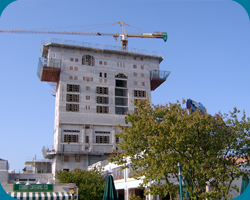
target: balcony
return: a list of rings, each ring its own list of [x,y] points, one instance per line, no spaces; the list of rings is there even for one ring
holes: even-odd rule
[[[56,152],[54,148],[53,147],[51,151],[47,146],[46,148],[45,145],[42,149],[42,153],[44,158],[49,159],[53,158],[56,154]]]
[[[158,70],[154,69],[156,70],[151,70],[150,73],[150,79],[151,87],[151,91],[153,91],[158,87],[164,82],[165,82],[168,77],[170,74],[170,72],[168,71],[164,71]]]
[[[60,73],[61,69],[61,60],[59,59],[50,59],[50,60],[43,58],[39,58],[38,65],[37,74],[38,76],[41,81],[52,82],[58,82],[59,80]]]

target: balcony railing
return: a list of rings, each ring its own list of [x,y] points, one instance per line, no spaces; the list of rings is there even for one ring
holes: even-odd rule
[[[55,81],[57,80],[59,75],[59,71],[61,68],[61,59],[49,59],[49,60],[45,58],[39,58],[38,65],[37,74],[40,80],[42,81],[46,80],[45,81],[57,82]]]
[[[72,46],[83,47],[95,49],[107,50],[124,52],[125,51],[121,51],[121,47],[119,46],[108,45],[91,43],[85,42],[76,41],[70,40],[65,40],[50,38],[51,39],[44,40],[42,41],[41,50],[41,56],[42,54],[44,45],[52,44],[56,44]],[[164,59],[164,54],[160,52],[144,50],[135,48],[128,48],[125,52],[133,53],[138,54],[149,56],[160,57],[163,59]]]
[[[156,69],[150,71],[150,76],[151,78],[160,79],[165,79],[165,81],[170,74],[170,71],[154,70]]]

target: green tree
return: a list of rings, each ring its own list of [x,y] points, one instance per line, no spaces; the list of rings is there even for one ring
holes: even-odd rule
[[[78,188],[78,199],[80,200],[84,200],[86,199],[91,200],[102,199],[104,193],[105,185],[105,178],[101,173],[99,170],[95,169],[91,171],[89,171],[78,169],[73,169],[75,170],[67,171],[56,171],[56,173],[55,177],[58,181],[60,183],[75,183]]]
[[[133,178],[143,180],[142,187],[147,186],[147,193],[155,195],[159,194],[162,198],[170,193],[172,197],[176,196],[179,190],[179,185],[175,183],[178,179],[178,161],[182,166],[182,176],[185,186],[183,186],[188,192],[191,199],[198,197],[202,199],[208,198],[209,199],[214,198],[225,199],[229,197],[229,189],[237,187],[232,185],[234,179],[243,175],[237,163],[238,158],[249,159],[249,148],[250,144],[249,137],[250,123],[244,112],[242,118],[238,119],[239,112],[236,108],[228,114],[224,114],[218,113],[210,116],[206,111],[204,115],[198,110],[192,113],[181,105],[185,103],[184,99],[182,104],[178,101],[175,103],[170,103],[165,106],[159,105],[154,106],[150,105],[148,101],[139,101],[135,103],[138,108],[136,112],[128,115],[126,121],[129,122],[129,126],[118,126],[122,130],[115,136],[122,139],[119,148],[124,151],[122,154],[116,154],[109,160],[123,166],[125,168],[130,166],[133,170]],[[208,182],[214,189],[206,194],[205,189]]]

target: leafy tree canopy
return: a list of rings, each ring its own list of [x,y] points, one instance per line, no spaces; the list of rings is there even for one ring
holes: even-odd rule
[[[104,193],[105,185],[105,177],[101,175],[101,173],[99,170],[95,169],[91,171],[89,171],[78,169],[73,169],[75,170],[67,171],[56,171],[56,173],[55,177],[58,181],[60,183],[75,183],[78,188],[78,199],[81,200],[87,199],[90,200],[102,199]]]
[[[116,154],[109,160],[123,166],[133,168],[133,178],[144,180],[142,186],[147,186],[147,192],[154,195],[160,194],[163,197],[170,193],[172,197],[176,195],[179,189],[178,180],[178,161],[182,166],[182,177],[185,184],[184,188],[188,191],[190,198],[200,197],[201,199],[208,198],[214,198],[225,199],[229,197],[229,189],[233,187],[231,182],[236,178],[242,176],[243,174],[238,165],[237,160],[241,158],[248,160],[250,151],[249,147],[250,143],[249,137],[250,123],[244,112],[242,118],[238,119],[239,112],[236,108],[228,114],[224,114],[218,113],[212,116],[206,112],[203,114],[198,110],[192,113],[184,107],[185,99],[182,104],[178,101],[175,103],[170,103],[165,106],[159,105],[150,105],[148,101],[140,101],[134,102],[139,109],[132,114],[128,114],[126,121],[129,122],[129,126],[120,126],[121,131],[115,136],[122,139],[119,148],[124,151],[122,154]],[[214,189],[206,194],[205,189],[208,182]],[[153,180],[155,184],[151,184]]]

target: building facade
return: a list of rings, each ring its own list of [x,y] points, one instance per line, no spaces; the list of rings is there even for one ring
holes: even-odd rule
[[[8,172],[9,168],[9,165],[8,161],[0,158],[0,183],[8,183],[8,176],[9,176]]]
[[[38,76],[40,80],[52,83],[56,86],[55,93],[55,113],[54,136],[54,147],[51,149],[44,147],[42,151],[45,158],[50,158],[52,161],[52,174],[57,170],[70,170],[76,168],[84,169],[88,166],[99,161],[107,159],[113,153],[119,151],[118,143],[120,139],[115,136],[118,130],[117,125],[128,126],[125,120],[127,113],[132,113],[136,108],[134,104],[134,100],[149,99],[151,102],[151,91],[154,90],[166,80],[170,72],[160,70],[159,65],[164,58],[163,54],[135,49],[130,49],[123,51],[118,47],[93,44],[83,42],[67,41],[52,39],[42,42],[41,51],[42,58],[39,59],[38,70]]]

